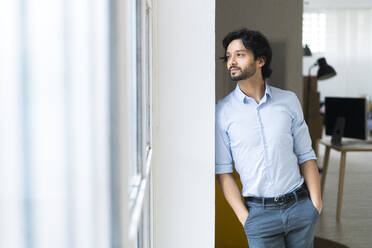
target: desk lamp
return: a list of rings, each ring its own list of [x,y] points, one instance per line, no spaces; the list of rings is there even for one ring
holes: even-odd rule
[[[308,78],[306,96],[306,121],[310,120],[309,119],[309,98],[310,92],[311,86],[310,88],[311,80],[311,69],[315,67],[315,66],[319,66],[319,68],[317,74],[317,79],[319,80],[323,80],[328,79],[335,76],[336,74],[336,70],[335,72],[334,68],[327,64],[326,59],[323,57],[317,60],[314,64],[309,67],[308,74]]]

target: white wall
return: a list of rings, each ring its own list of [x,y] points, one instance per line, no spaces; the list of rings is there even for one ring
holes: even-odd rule
[[[241,0],[228,1],[222,0],[216,0],[216,57],[223,56],[224,52],[222,45],[222,40],[227,33],[240,28],[245,27],[262,32],[268,38],[270,42],[283,42],[286,44],[285,55],[285,65],[283,65],[285,83],[284,88],[294,91],[301,100],[302,98],[302,19],[303,1],[293,0],[280,1],[278,0],[249,0],[251,1]],[[227,94],[235,85],[231,81],[222,62],[217,61],[216,66],[216,77],[217,99]],[[275,59],[275,53],[272,58]]]
[[[155,74],[154,83],[153,175],[154,205],[154,244],[156,248],[209,248],[214,247],[214,128],[215,88],[215,19],[215,0],[202,1],[194,0],[185,1],[157,0],[154,4],[154,55],[153,70]]]

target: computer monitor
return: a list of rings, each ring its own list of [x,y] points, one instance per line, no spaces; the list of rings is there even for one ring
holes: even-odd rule
[[[367,102],[365,98],[352,98],[330,97],[325,97],[325,119],[326,135],[333,135],[334,133],[336,123],[338,118],[341,117],[345,118],[345,124],[342,137],[352,138],[365,140],[368,138],[367,117]]]

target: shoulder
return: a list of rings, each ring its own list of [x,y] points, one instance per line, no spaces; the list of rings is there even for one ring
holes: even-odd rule
[[[276,101],[289,106],[290,108],[295,107],[295,108],[300,107],[301,107],[301,105],[297,96],[295,93],[289,90],[284,90],[276,87],[270,86],[271,93],[273,98]]]
[[[287,90],[285,90],[271,86],[271,90],[274,101],[282,106],[283,106],[294,116],[301,113],[302,111],[302,106],[297,96],[294,92]]]
[[[233,103],[233,91],[226,96],[218,101],[216,105],[216,111],[215,109],[216,117],[216,121],[223,121],[223,120],[225,117],[227,112],[229,112],[228,109],[230,109]]]
[[[232,106],[233,96],[233,92],[230,92],[228,95],[223,98],[219,100],[218,101],[216,105],[216,113],[222,112],[226,110],[228,108]]]
[[[298,99],[297,95],[293,92],[289,90],[286,90],[282,89],[272,86],[270,86],[270,89],[273,95],[274,96],[281,97],[279,98],[290,100],[298,100]]]

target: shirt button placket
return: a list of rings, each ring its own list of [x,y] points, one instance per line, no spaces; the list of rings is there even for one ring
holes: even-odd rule
[[[264,154],[264,162],[265,164],[264,175],[267,180],[270,180],[270,173],[271,172],[267,171],[267,146],[265,137],[264,132],[264,127],[262,121],[259,107],[261,106],[259,104],[256,108],[256,111],[258,119],[260,131],[262,144],[263,144]]]

